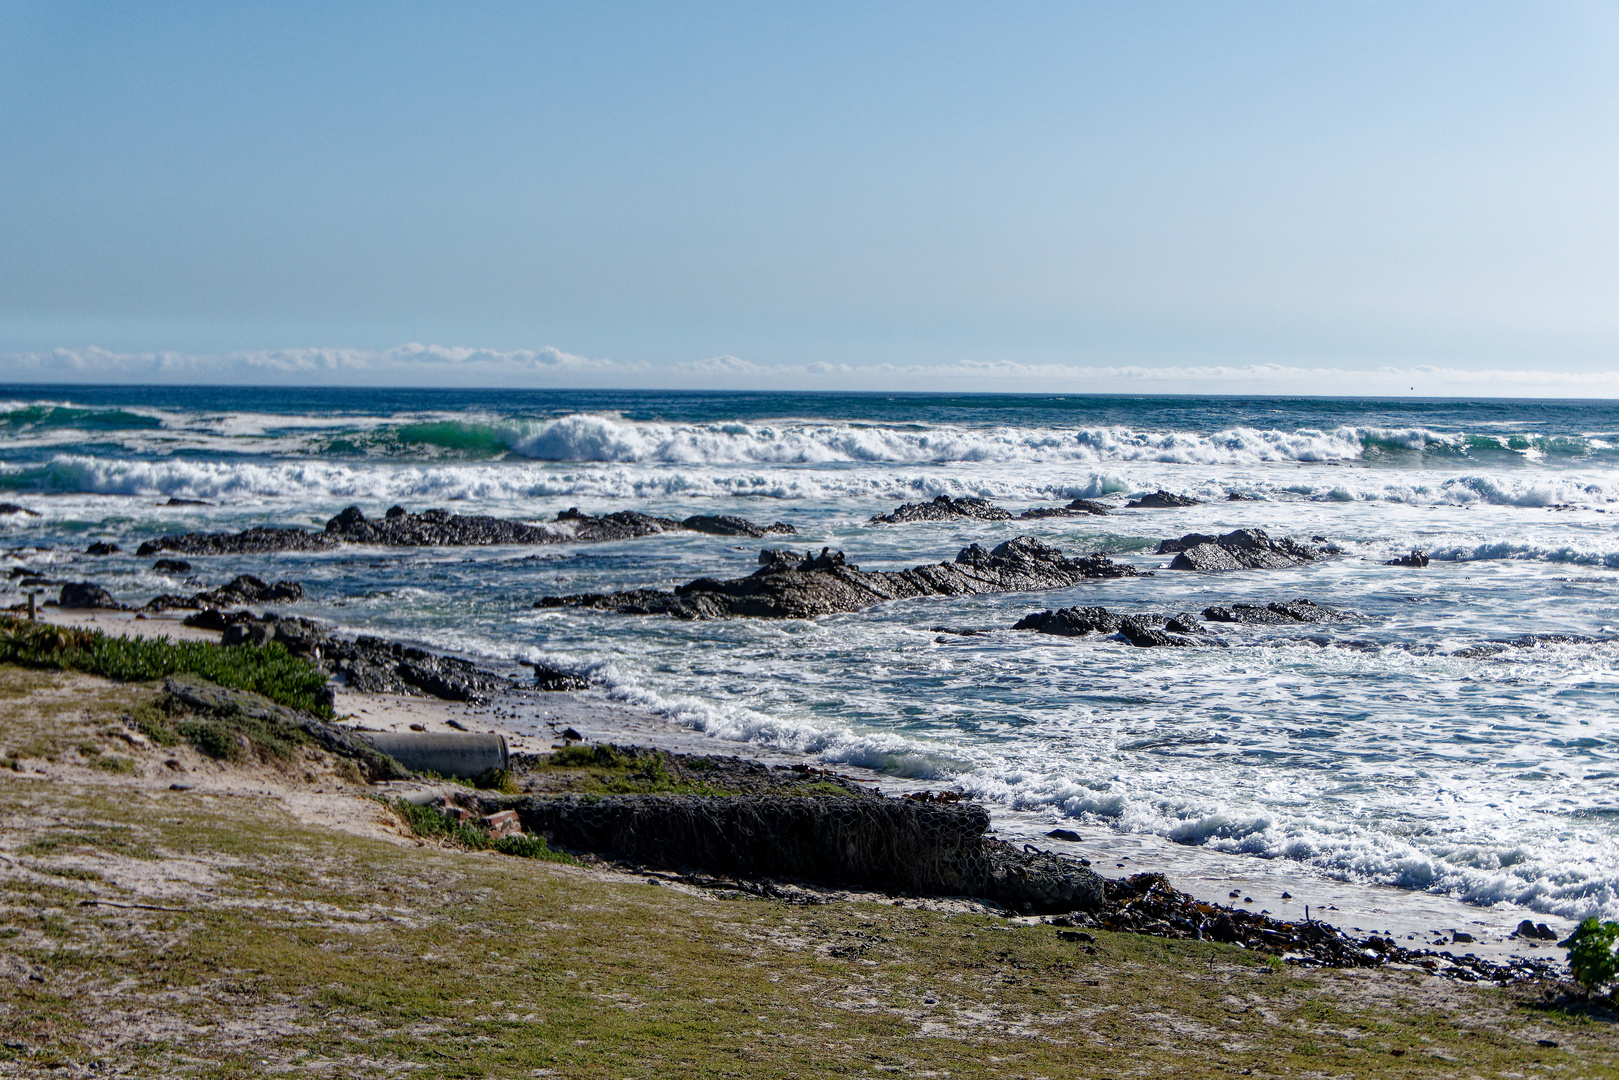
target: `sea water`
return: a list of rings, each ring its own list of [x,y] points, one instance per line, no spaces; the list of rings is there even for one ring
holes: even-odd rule
[[[310,598],[285,611],[460,653],[506,672],[531,659],[589,674],[608,694],[717,741],[876,770],[900,783],[970,791],[1029,837],[1060,824],[1151,863],[1170,853],[1233,873],[1243,866],[1559,919],[1619,913],[1619,402],[1122,397],[107,388],[0,386],[0,497],[40,512],[0,517],[0,539],[9,552],[4,564],[102,584],[127,603],[219,584],[242,572],[305,583]],[[1154,576],[1088,583],[1049,593],[909,600],[809,621],[696,621],[533,606],[543,596],[653,586],[751,573],[762,545],[838,550],[867,570],[949,561],[967,543],[991,545],[1024,533],[1076,555],[1099,550]],[[395,504],[546,522],[563,510],[734,514],[798,530],[760,542],[680,532],[604,544],[485,548],[385,549],[196,558],[190,579],[158,573],[132,550],[157,534],[269,524],[315,527],[351,503],[376,516]],[[1112,637],[1057,638],[1009,629],[1029,611],[1078,605],[1170,613],[1303,597],[1361,614],[1355,622],[1300,626],[1211,626],[1222,647],[1144,650]],[[1207,575],[1168,570],[1160,539],[1243,528],[1335,542],[1344,554],[1294,569]],[[1015,512],[1085,497],[1122,508],[1109,516],[879,525],[871,516],[941,494],[984,496]],[[1126,498],[1162,488],[1203,501],[1171,510],[1122,510]],[[126,552],[99,558],[78,554],[91,540],[117,541]],[[1426,569],[1384,565],[1416,548],[1432,558]]]

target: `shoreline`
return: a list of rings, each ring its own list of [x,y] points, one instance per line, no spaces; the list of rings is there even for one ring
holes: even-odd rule
[[[1413,949],[1433,945],[1461,930],[1475,940],[1449,947],[1497,962],[1513,957],[1535,960],[1560,957],[1554,943],[1537,945],[1509,937],[1522,919],[1547,923],[1561,939],[1575,927],[1572,921],[1509,904],[1486,908],[1442,895],[1390,886],[1336,880],[1297,863],[1215,852],[1155,835],[1119,832],[1102,825],[1085,826],[1048,812],[1021,811],[996,803],[984,803],[991,816],[991,836],[1087,860],[1106,877],[1162,872],[1175,888],[1201,901],[1243,907],[1283,920],[1301,922],[1308,916],[1351,932],[1381,934]],[[571,728],[589,742],[642,746],[682,754],[737,757],[770,765],[792,765],[806,758],[752,743],[730,741],[681,725],[652,709],[616,700],[603,690],[539,691],[516,688],[481,705],[406,695],[352,692],[334,683],[336,711],[341,725],[380,731],[406,731],[415,723],[428,731],[468,731],[501,733],[512,753],[547,754],[561,743],[561,732]],[[184,626],[179,616],[160,614],[136,620],[133,612],[45,608],[41,617],[53,623],[138,635],[217,641],[218,632]],[[900,779],[852,764],[813,762],[892,796],[951,788],[949,782]],[[1081,832],[1080,841],[1059,840],[1044,835],[1055,827]]]

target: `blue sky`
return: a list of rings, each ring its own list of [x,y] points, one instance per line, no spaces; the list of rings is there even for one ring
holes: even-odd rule
[[[1619,394],[1619,7],[1611,4],[577,4],[21,4],[0,5],[0,380],[109,380],[890,388],[1343,392]]]

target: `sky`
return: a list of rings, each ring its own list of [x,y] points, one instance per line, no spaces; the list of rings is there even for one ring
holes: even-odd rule
[[[1619,9],[1613,3],[591,4],[12,3],[0,4],[0,381],[1340,393],[1619,397]]]

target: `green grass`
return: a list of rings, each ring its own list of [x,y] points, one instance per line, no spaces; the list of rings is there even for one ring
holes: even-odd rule
[[[166,637],[111,637],[102,632],[8,619],[0,620],[0,662],[33,668],[75,670],[123,682],[150,682],[180,674],[191,674],[225,687],[255,692],[281,705],[306,710],[327,719],[333,712],[322,697],[327,677],[310,661],[290,655],[280,643],[224,647],[212,642],[170,640]]]
[[[577,860],[565,853],[552,850],[544,838],[525,834],[494,839],[483,828],[454,821],[433,807],[416,805],[403,800],[398,800],[389,804],[417,836],[445,840],[460,848],[475,851],[491,850],[511,856],[577,865]]]

